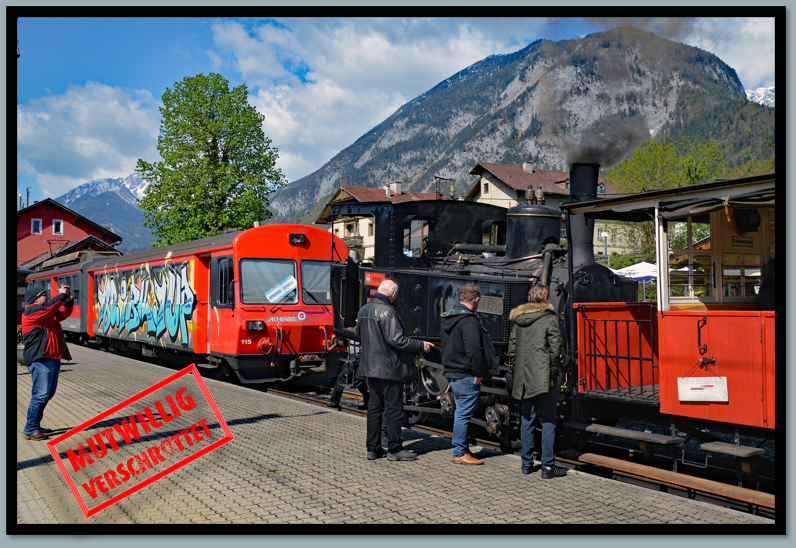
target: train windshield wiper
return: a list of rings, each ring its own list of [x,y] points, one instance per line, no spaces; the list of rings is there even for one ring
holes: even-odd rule
[[[317,303],[323,307],[326,312],[328,312],[328,309],[326,305],[321,302],[320,301],[314,294],[305,288],[301,289],[308,295]]]

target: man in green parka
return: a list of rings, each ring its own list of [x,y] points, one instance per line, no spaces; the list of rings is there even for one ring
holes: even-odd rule
[[[509,318],[514,322],[509,342],[508,355],[514,368],[511,396],[522,403],[521,420],[522,474],[530,474],[533,465],[534,427],[537,415],[542,417],[542,479],[550,479],[566,475],[566,469],[555,465],[554,446],[558,392],[558,371],[560,363],[559,357],[562,341],[557,317],[549,300],[549,286],[538,285],[531,288],[528,298],[529,302],[512,310]]]

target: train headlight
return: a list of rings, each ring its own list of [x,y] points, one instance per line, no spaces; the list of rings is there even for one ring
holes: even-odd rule
[[[246,330],[255,331],[261,331],[265,329],[265,322],[263,321],[247,321],[246,324]]]
[[[289,233],[289,243],[293,245],[300,244],[304,244],[306,240],[306,235],[304,234],[291,233],[290,235]]]

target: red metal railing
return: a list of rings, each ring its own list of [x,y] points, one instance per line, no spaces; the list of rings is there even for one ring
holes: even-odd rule
[[[657,307],[655,303],[584,303],[574,305],[576,315],[578,343],[578,373],[579,391],[597,393],[601,395],[655,401],[659,396],[659,381],[657,334]]]

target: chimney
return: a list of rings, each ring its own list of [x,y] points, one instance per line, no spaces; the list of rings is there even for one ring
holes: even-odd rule
[[[528,173],[534,173],[534,167],[532,163],[528,162],[523,162],[522,165],[523,170]]]
[[[389,185],[392,192],[396,194],[396,195],[400,195],[402,192],[402,183],[400,182],[394,182]]]
[[[595,263],[593,247],[594,219],[586,219],[582,222],[574,217],[579,217],[583,215],[572,215],[570,222],[572,241],[570,245],[573,251],[573,267],[585,266]],[[599,164],[584,164],[574,163],[570,172],[570,198],[569,203],[595,200],[598,183]]]
[[[391,188],[390,190],[391,185],[389,184],[385,184],[384,186],[386,190],[386,195],[388,198],[391,197]]]

